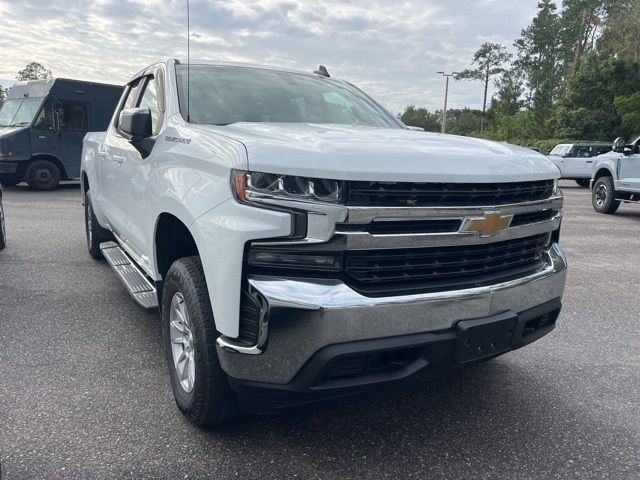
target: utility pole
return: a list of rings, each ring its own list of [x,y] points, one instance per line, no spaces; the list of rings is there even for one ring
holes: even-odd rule
[[[448,93],[449,77],[451,77],[458,74],[458,72],[453,72],[449,74],[440,71],[436,74],[441,74],[446,78],[445,89],[444,103],[444,107],[442,115],[442,133],[446,133],[446,119],[447,107]]]

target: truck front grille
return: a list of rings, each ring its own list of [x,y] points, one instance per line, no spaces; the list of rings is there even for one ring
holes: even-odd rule
[[[442,206],[459,206],[463,207],[492,206],[543,200],[552,196],[554,184],[553,180],[500,183],[424,183],[352,181],[348,183],[348,205],[353,206],[381,207]]]
[[[351,286],[364,294],[373,296],[462,289],[494,284],[531,274],[545,267],[544,254],[549,242],[550,234],[542,234],[528,237],[494,243],[462,246],[435,247],[397,250],[354,250],[345,252],[345,273]]]

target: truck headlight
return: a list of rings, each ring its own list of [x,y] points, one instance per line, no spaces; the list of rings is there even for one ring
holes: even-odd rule
[[[320,202],[338,204],[343,200],[345,189],[345,183],[337,180],[323,179],[267,173],[233,170],[231,179],[232,187],[236,199],[242,202],[247,202],[264,198],[274,198],[312,202]]]

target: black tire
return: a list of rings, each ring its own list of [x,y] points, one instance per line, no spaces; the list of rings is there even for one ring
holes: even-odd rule
[[[575,181],[579,186],[584,187],[589,187],[590,183],[590,179],[576,179]]]
[[[0,185],[8,187],[13,187],[17,185],[21,182],[20,178],[12,174],[3,174],[5,175],[0,175]]]
[[[36,160],[31,163],[26,172],[27,182],[31,188],[38,190],[51,190],[58,186],[61,179],[61,174],[60,170],[56,164],[48,160]]]
[[[597,179],[594,184],[592,192],[592,204],[595,211],[604,214],[614,214],[618,209],[621,202],[615,199],[615,192],[613,180],[611,176],[605,176]]]
[[[88,251],[93,258],[98,260],[104,258],[99,247],[101,243],[112,239],[111,233],[107,230],[100,226],[93,210],[89,191],[85,191],[85,196],[84,207],[85,229]]]
[[[231,389],[227,377],[220,364],[216,349],[217,333],[200,258],[194,256],[179,259],[172,264],[165,278],[162,300],[162,331],[172,388],[178,408],[191,422],[199,426],[206,427],[225,422],[238,417],[240,413],[237,397]],[[172,348],[171,329],[171,312],[174,296],[181,297],[188,316],[188,322],[192,337],[193,348],[190,352],[195,370],[190,392],[181,383]],[[182,348],[187,349],[184,342]]]
[[[6,246],[6,234],[5,219],[2,201],[0,200],[0,250],[4,249]]]

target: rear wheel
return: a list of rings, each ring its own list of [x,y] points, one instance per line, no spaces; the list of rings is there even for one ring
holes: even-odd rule
[[[27,183],[28,183],[30,187],[39,190],[50,190],[56,187],[59,183],[61,179],[61,172],[57,165],[51,161],[47,160],[34,160],[28,168],[26,172]]]
[[[167,273],[163,289],[162,304],[162,329],[172,388],[178,408],[193,423],[200,426],[210,426],[236,418],[240,413],[236,396],[229,386],[228,379],[219,362],[215,344],[217,337],[213,315],[200,258],[195,256],[180,259],[174,262]]]
[[[590,181],[590,179],[576,179],[575,181],[579,186],[584,187],[589,187]]]
[[[592,195],[592,205],[596,212],[606,214],[611,214],[616,212],[620,205],[620,201],[615,199],[615,193],[613,179],[609,176],[605,176],[597,179],[593,186]]]

